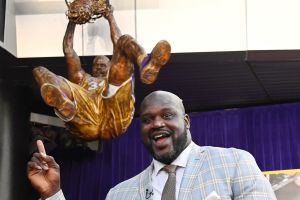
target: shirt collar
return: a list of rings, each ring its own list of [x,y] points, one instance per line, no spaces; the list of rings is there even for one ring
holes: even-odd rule
[[[192,150],[192,147],[194,144],[192,140],[191,142],[180,154],[171,164],[174,165],[184,168],[186,167],[191,150]],[[154,159],[153,160],[153,172],[155,176],[157,175],[164,166],[166,166],[166,164],[164,164]]]

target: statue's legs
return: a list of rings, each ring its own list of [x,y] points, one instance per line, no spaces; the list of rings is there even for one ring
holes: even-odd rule
[[[112,58],[112,63],[118,63],[120,59],[124,63],[124,60],[119,58],[124,55],[132,62],[138,64],[140,69],[140,78],[143,83],[148,84],[153,83],[156,79],[159,71],[162,66],[167,63],[170,57],[171,47],[168,42],[163,40],[158,42],[152,51],[150,55],[147,55],[144,49],[138,44],[136,40],[129,35],[124,35],[119,38],[116,46],[113,59]]]
[[[143,83],[148,84],[152,84],[157,78],[157,76],[161,67],[167,63],[170,57],[171,48],[170,44],[166,41],[165,40],[161,40],[156,44],[151,53],[151,54],[144,58],[142,62],[139,66],[140,66],[140,78]]]
[[[33,74],[35,79],[40,87],[41,95],[46,104],[53,107],[63,116],[67,118],[73,117],[76,112],[76,108],[73,102],[73,99],[71,90],[68,84],[64,81],[62,77],[56,75],[47,69],[43,67],[38,67],[33,70]]]

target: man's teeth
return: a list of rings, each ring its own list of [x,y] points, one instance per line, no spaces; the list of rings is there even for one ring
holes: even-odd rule
[[[166,136],[165,134],[158,134],[160,135],[155,135],[154,138],[154,140],[157,140]]]

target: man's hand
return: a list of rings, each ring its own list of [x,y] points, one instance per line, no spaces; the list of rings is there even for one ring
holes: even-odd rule
[[[60,175],[59,166],[55,161],[53,157],[46,155],[45,149],[42,141],[41,140],[37,140],[37,147],[39,152],[38,153],[34,153],[30,161],[28,162],[27,167],[27,175],[32,185],[41,195],[42,199],[48,198],[56,193],[60,190]]]

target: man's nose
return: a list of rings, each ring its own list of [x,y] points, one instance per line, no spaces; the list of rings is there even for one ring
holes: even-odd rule
[[[153,127],[155,128],[164,127],[165,125],[164,119],[163,121],[161,118],[158,118],[154,120],[153,123]]]

